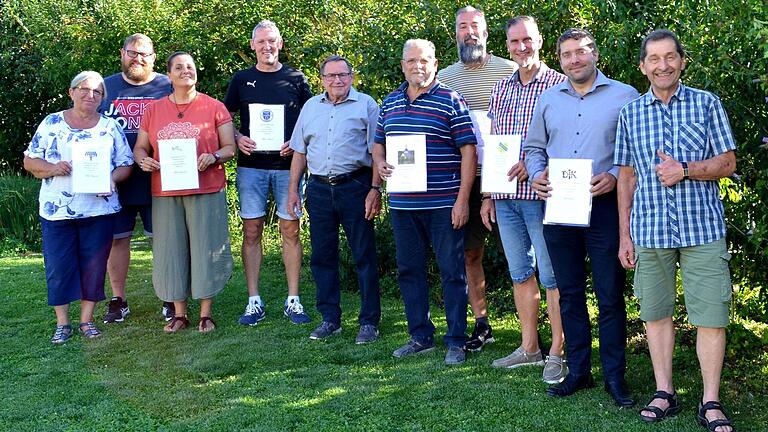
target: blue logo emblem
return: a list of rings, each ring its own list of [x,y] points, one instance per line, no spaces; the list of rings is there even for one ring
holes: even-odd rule
[[[261,111],[261,119],[265,122],[270,122],[273,118],[274,116],[272,110],[266,109]]]

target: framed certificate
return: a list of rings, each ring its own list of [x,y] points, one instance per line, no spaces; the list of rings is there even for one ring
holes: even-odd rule
[[[158,145],[160,164],[161,190],[166,191],[197,189],[199,186],[199,175],[197,167],[197,143],[195,138],[186,138],[184,139],[174,139],[158,140]]]
[[[71,150],[72,170],[72,187],[74,193],[85,194],[111,194],[111,154],[113,141],[104,137],[99,137],[91,139],[73,142]]]
[[[521,135],[487,135],[484,156],[483,168],[481,172],[481,191],[484,193],[506,193],[508,194],[517,192],[517,179],[515,178],[511,181],[508,180],[507,173],[511,167],[519,162],[521,149]]]
[[[590,221],[592,200],[591,187],[591,179],[593,175],[593,161],[589,159],[549,159],[549,181],[552,188],[551,195],[546,201],[545,213],[543,223],[550,225],[557,225],[590,226]]]
[[[284,105],[277,105],[259,104],[249,104],[249,124],[250,138],[256,143],[256,147],[255,151],[280,151],[284,141]]]
[[[386,137],[386,161],[394,167],[392,174],[387,180],[387,192],[425,192],[427,188],[426,138],[422,133],[413,135],[392,135]]]

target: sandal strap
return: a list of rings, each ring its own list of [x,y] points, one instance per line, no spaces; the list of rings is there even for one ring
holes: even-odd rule
[[[200,317],[200,319],[198,325],[199,326],[203,325],[203,326],[208,322],[210,322],[214,327],[216,326],[216,322],[210,317]]]
[[[671,405],[676,399],[676,391],[671,394],[663,390],[657,390],[653,395],[650,402],[649,403],[655,399],[662,399],[668,401]]]
[[[187,327],[191,324],[190,323],[186,316],[174,316],[171,321],[170,324],[170,328],[175,330],[179,330]],[[181,322],[182,326],[178,329],[176,328],[176,324],[177,322]]]
[[[718,410],[722,412],[727,418],[727,415],[722,404],[718,401],[709,401],[703,404],[702,404],[699,410],[702,415],[707,411],[712,410]]]
[[[644,406],[640,411],[642,417],[649,418],[649,419],[653,418],[661,420],[666,415],[665,411],[660,408],[656,406],[648,405]],[[652,413],[655,414],[655,417],[648,416],[642,414],[643,411],[647,411]]]

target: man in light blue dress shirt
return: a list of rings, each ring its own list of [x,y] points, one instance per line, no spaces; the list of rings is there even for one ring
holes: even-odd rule
[[[547,166],[549,158],[592,159],[594,175],[591,180],[592,204],[590,225],[586,227],[558,225],[544,225],[544,234],[560,293],[561,314],[567,347],[569,374],[563,382],[548,389],[547,394],[558,397],[567,396],[594,385],[591,369],[591,333],[586,301],[586,257],[590,259],[594,291],[598,301],[599,319],[600,354],[606,390],[620,407],[635,405],[625,383],[626,312],[624,298],[625,272],[618,260],[618,218],[615,186],[617,181],[619,168],[613,164],[616,125],[620,109],[638,96],[638,92],[630,86],[608,78],[596,68],[599,54],[592,34],[582,29],[569,29],[557,40],[557,50],[561,67],[569,80],[548,89],[540,96],[524,144],[526,168],[530,175],[532,188],[544,199],[550,196]]]
[[[359,345],[377,340],[380,315],[379,281],[373,220],[380,210],[381,198],[381,178],[373,175],[371,151],[379,113],[378,105],[371,97],[352,88],[354,75],[350,62],[341,56],[330,56],[321,64],[320,71],[324,92],[309,99],[302,109],[291,137],[290,147],[294,152],[291,167],[287,206],[288,213],[295,217],[300,213],[301,203],[299,191],[300,179],[308,167],[310,174],[306,189],[307,207],[310,222],[311,268],[316,283],[317,307],[323,318],[322,322],[310,335],[310,339],[322,339],[341,332],[339,258],[339,225],[343,226],[356,266],[361,299],[361,310],[358,318],[360,329],[356,339]]]
[[[635,268],[634,292],[640,301],[641,319],[646,322],[647,337],[657,390],[649,402],[639,413],[642,420],[655,423],[682,410],[672,380],[672,361],[675,342],[673,316],[677,289],[676,267],[679,263],[689,322],[697,327],[697,352],[703,380],[703,393],[699,408],[698,421],[710,431],[731,432],[733,427],[719,400],[720,379],[726,342],[725,329],[729,321],[729,304],[732,288],[728,266],[729,256],[725,240],[726,227],[718,180],[733,174],[736,164],[735,152],[736,146],[726,114],[719,99],[711,93],[685,86],[679,80],[686,63],[684,50],[677,37],[670,30],[655,30],[646,37],[641,46],[640,69],[650,82],[651,90],[622,109],[617,130],[615,163],[621,166],[618,188],[620,227],[619,259],[625,268]]]

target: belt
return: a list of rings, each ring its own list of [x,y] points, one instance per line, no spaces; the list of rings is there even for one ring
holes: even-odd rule
[[[329,176],[325,176],[313,174],[310,177],[319,182],[333,186],[345,183],[355,178],[367,173],[369,178],[371,176],[372,170],[370,167],[362,167],[354,171],[348,173],[340,174]]]

